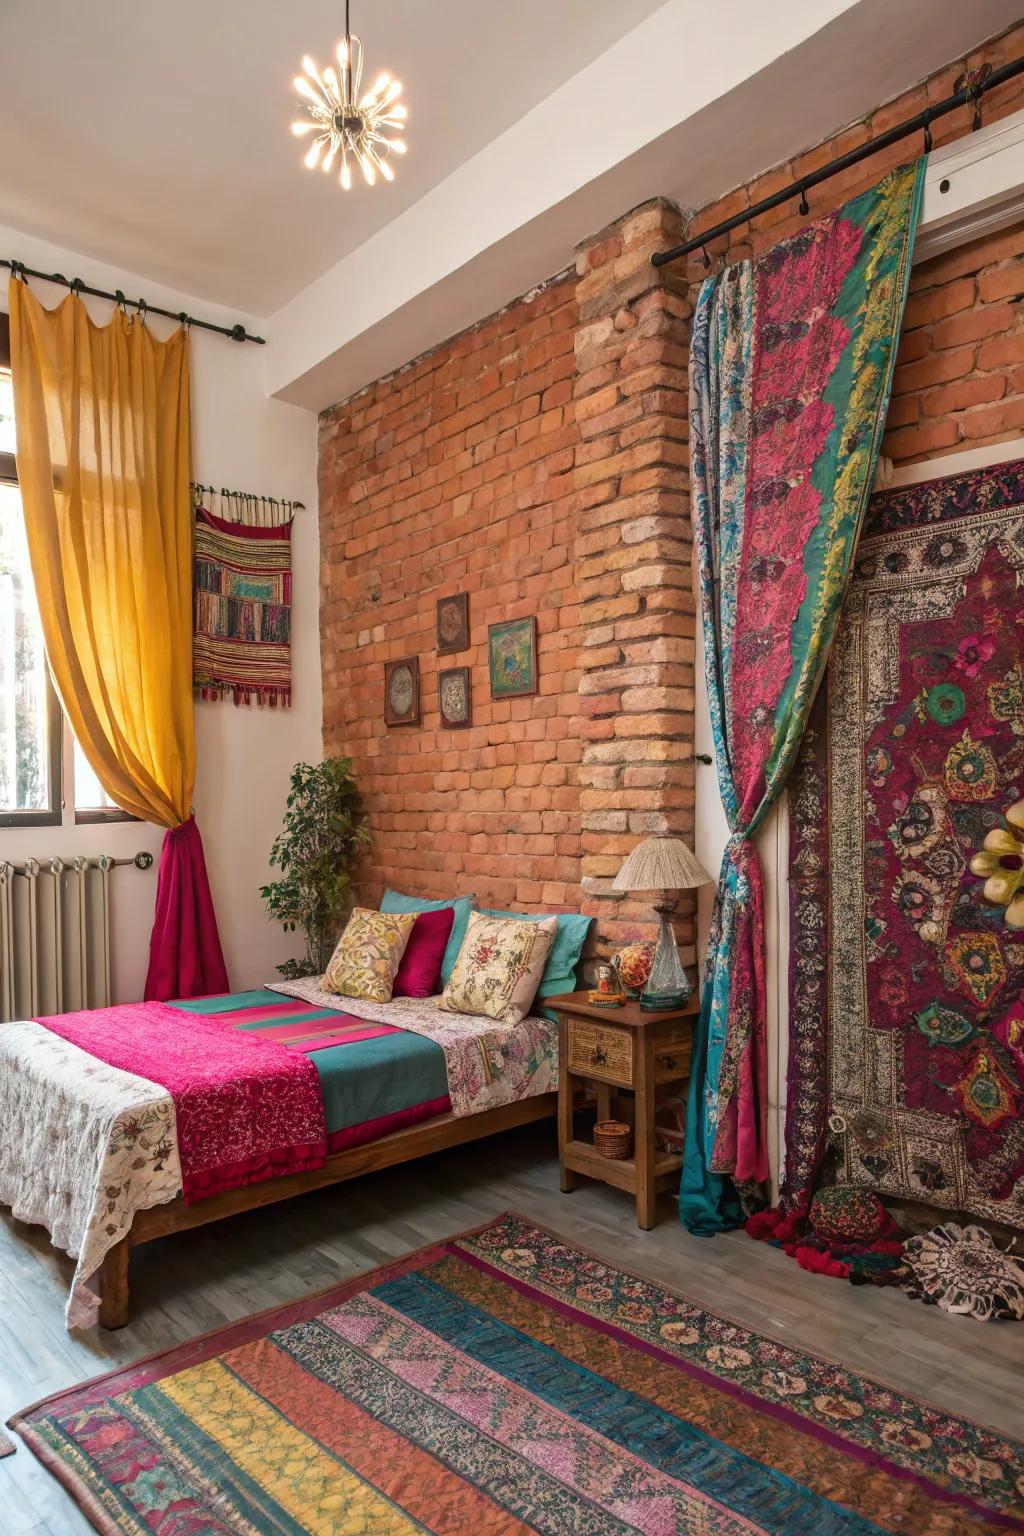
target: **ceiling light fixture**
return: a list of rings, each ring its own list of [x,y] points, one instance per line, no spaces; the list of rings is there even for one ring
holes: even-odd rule
[[[368,185],[375,185],[379,173],[388,181],[395,179],[389,156],[406,152],[406,144],[399,136],[404,130],[406,107],[398,100],[403,87],[386,73],[381,73],[371,89],[360,96],[363,67],[363,50],[359,38],[351,35],[349,24],[349,0],[345,4],[345,36],[337,46],[338,70],[329,65],[321,72],[310,55],[302,59],[303,75],[296,76],[294,84],[310,117],[292,123],[292,133],[299,137],[315,134],[303,162],[307,167],[329,173],[340,156],[339,182],[346,191],[351,187],[353,162],[359,166]]]

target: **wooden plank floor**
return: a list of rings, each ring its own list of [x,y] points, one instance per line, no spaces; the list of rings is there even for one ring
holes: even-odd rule
[[[805,1273],[783,1255],[736,1233],[712,1240],[692,1238],[679,1227],[673,1201],[662,1199],[663,1221],[649,1233],[636,1229],[630,1200],[610,1188],[583,1181],[573,1195],[559,1194],[553,1124],[531,1127],[141,1247],[132,1257],[134,1321],[119,1333],[67,1334],[62,1315],[72,1265],[50,1248],[44,1234],[0,1214],[0,1419],[54,1390],[332,1283],[485,1221],[506,1209],[515,1209],[589,1248],[677,1288],[708,1307],[804,1348],[814,1350],[1008,1433],[1024,1435],[1024,1327],[958,1320],[893,1292],[859,1288]],[[18,1454],[0,1461],[0,1529],[5,1536],[78,1536],[92,1528],[19,1441]]]

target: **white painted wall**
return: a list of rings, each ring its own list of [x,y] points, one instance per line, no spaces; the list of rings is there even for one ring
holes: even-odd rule
[[[303,501],[293,529],[293,705],[286,711],[196,701],[197,749],[196,817],[202,833],[231,986],[251,986],[272,975],[275,964],[300,947],[265,917],[257,889],[268,877],[267,852],[280,826],[289,772],[295,760],[320,760],[322,708],[318,615],[318,539],[316,485],[316,418],[310,413],[268,397],[265,378],[267,348],[239,343],[192,329],[192,405],[193,477],[198,481]],[[90,283],[225,324],[246,319],[249,330],[265,334],[258,319],[228,312],[0,226],[0,251],[39,269],[81,276]],[[156,883],[156,866],[148,873],[118,868],[111,878],[113,992],[116,1001],[142,997]],[[71,806],[61,828],[0,829],[0,859],[106,853],[125,858],[145,847],[158,855],[163,833],[156,827],[131,823],[76,828]],[[48,307],[66,297],[66,290],[34,281],[34,290]],[[88,299],[91,315],[100,324],[110,319],[110,303]],[[149,322],[157,335],[168,335],[173,324],[155,317]],[[0,292],[0,310],[8,310],[6,282]]]

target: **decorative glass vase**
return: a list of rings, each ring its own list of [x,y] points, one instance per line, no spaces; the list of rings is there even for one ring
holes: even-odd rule
[[[673,928],[669,920],[673,907],[659,907],[660,929],[654,961],[640,1000],[641,1009],[652,1011],[663,1011],[683,1008],[692,990],[681,961]]]

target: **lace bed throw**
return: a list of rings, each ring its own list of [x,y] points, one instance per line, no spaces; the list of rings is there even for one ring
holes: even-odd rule
[[[66,1326],[91,1326],[97,1320],[99,1297],[89,1283],[99,1270],[106,1253],[129,1231],[136,1211],[174,1200],[182,1187],[173,1099],[162,1087],[142,1077],[104,1063],[35,1022],[0,1023],[0,1200],[18,1220],[47,1227],[53,1243],[77,1260],[65,1316]]]
[[[456,1117],[467,1116],[558,1089],[558,1027],[546,1018],[527,1016],[517,1025],[502,1024],[484,1016],[451,1014],[437,1008],[436,999],[400,998],[381,1004],[325,992],[318,977],[288,982],[278,980],[264,984],[271,990],[302,999],[318,1007],[332,1009],[373,1022],[389,1024],[433,1040],[444,1052],[452,1112]]]

